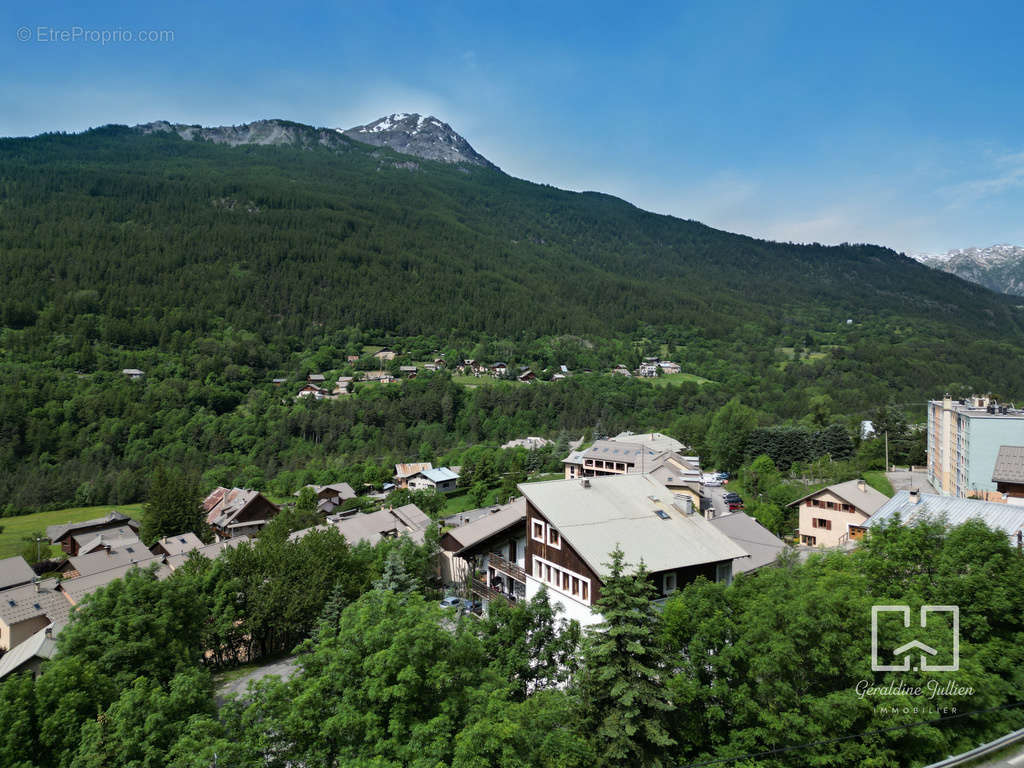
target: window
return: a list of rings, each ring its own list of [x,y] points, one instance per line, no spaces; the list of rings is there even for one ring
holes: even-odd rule
[[[548,530],[548,543],[553,547],[560,549],[560,536],[559,532],[555,529],[549,525]]]
[[[545,540],[544,531],[545,526],[543,521],[535,520],[532,523],[532,538],[536,541],[543,543]]]
[[[579,590],[580,582],[578,578],[574,576],[571,580],[571,592],[574,596],[578,596]]]
[[[820,518],[812,518],[812,528],[816,528],[826,530],[832,530],[832,522],[830,519]]]
[[[589,597],[588,592],[589,592],[588,585],[587,581],[581,581],[581,597],[583,601],[588,601]]]
[[[675,572],[664,574],[662,580],[662,593],[666,595],[673,593],[677,587],[677,577]]]
[[[552,571],[550,565],[545,565],[545,580],[550,583],[552,580]]]
[[[566,572],[562,572],[562,588],[567,591],[569,590],[570,586],[570,575]]]
[[[732,580],[732,564],[730,560],[729,562],[721,563],[716,566],[716,582],[731,584]]]
[[[801,535],[800,539],[802,544],[812,546],[816,546],[816,537],[809,535]]]

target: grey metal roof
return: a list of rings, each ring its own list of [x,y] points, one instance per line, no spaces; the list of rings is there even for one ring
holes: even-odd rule
[[[525,522],[526,516],[526,502],[525,497],[519,497],[508,504],[493,508],[487,515],[447,532],[451,536],[462,546],[462,550],[475,546],[491,537]]]
[[[103,517],[76,523],[68,523],[48,526],[45,533],[52,543],[64,537],[69,532],[106,524],[116,525],[118,522],[138,528],[140,523],[115,510]]]
[[[420,462],[418,463],[404,463],[395,465],[395,475],[399,478],[406,478],[424,470],[432,468],[432,462]]]
[[[13,648],[0,659],[0,679],[4,678],[35,658],[46,660],[52,658],[56,651],[56,645],[53,624],[36,633],[23,642]],[[49,629],[50,635],[46,634]]]
[[[149,560],[154,557],[148,548],[140,541],[136,539],[117,548],[113,548],[109,551],[103,549],[84,555],[70,557],[68,561],[72,570],[77,571],[81,577],[88,576],[122,566]]]
[[[233,537],[222,541],[202,546],[188,552],[181,553],[167,557],[166,562],[167,566],[173,571],[180,567],[187,561],[193,552],[209,559],[214,559],[224,552],[226,549],[235,547],[250,540],[246,535]]]
[[[33,570],[21,556],[9,557],[11,558],[0,559],[0,590],[6,589],[24,584],[32,582],[36,575]]]
[[[51,622],[60,627],[67,623],[71,608],[70,604],[58,588],[58,580],[50,578],[38,582],[0,591],[0,620],[9,626],[37,617],[44,616]]]
[[[202,547],[203,543],[197,535],[191,532],[187,532],[178,535],[165,537],[157,541],[153,546],[160,545],[166,555],[171,556],[175,555],[186,554],[191,551]]]
[[[765,528],[755,519],[742,512],[738,512],[711,519],[710,523],[749,553],[751,557],[733,561],[733,573],[752,571],[775,562],[777,557],[788,545]]]
[[[992,477],[992,482],[1019,483],[1024,483],[1024,446],[1012,446],[1004,445],[999,448]]]
[[[923,519],[939,519],[944,517],[948,525],[955,526],[972,519],[981,519],[991,528],[1003,530],[1013,541],[1017,532],[1024,527],[1024,506],[971,499],[941,496],[933,494],[920,494],[917,504],[912,499],[908,490],[897,491],[893,498],[862,524],[866,527],[874,527],[885,523],[898,515],[903,524],[912,524]]]
[[[889,501],[889,498],[858,478],[845,482],[831,485],[812,492],[792,502],[788,506],[797,506],[800,502],[824,492],[832,493],[852,505],[865,514],[869,516],[873,514]]]
[[[162,557],[151,557],[134,563],[127,563],[102,571],[85,576],[64,580],[60,586],[67,598],[77,605],[88,595],[106,586],[125,575],[135,568],[146,569],[157,563],[156,578],[163,579],[170,575],[171,571],[164,563]]]
[[[746,557],[748,553],[698,514],[686,515],[673,505],[678,501],[666,487],[646,475],[626,474],[589,478],[589,487],[579,480],[562,480],[520,484],[519,489],[533,505],[560,533],[562,537],[587,563],[594,572],[604,577],[610,552],[618,545],[623,550],[626,561],[634,566],[643,560],[649,571],[655,572]]]
[[[432,521],[413,503],[396,508],[388,508],[369,513],[357,513],[333,520],[329,523],[301,530],[290,534],[289,539],[294,541],[314,530],[328,530],[333,526],[350,543],[354,544],[360,541],[366,541],[374,545],[384,537],[408,535],[417,543],[423,543],[424,533]]]
[[[446,467],[439,467],[437,468],[423,470],[418,473],[432,482],[437,483],[459,479],[459,474]]]
[[[137,543],[141,548],[142,544],[135,530],[129,527],[123,526],[116,528],[109,528],[98,532],[94,531],[80,534],[74,534],[70,537],[78,544],[79,555],[84,555],[95,551],[99,548],[107,545],[117,548]]]
[[[674,453],[679,453],[687,448],[683,443],[660,432],[637,434],[629,431],[625,431],[617,435],[612,439],[616,441],[625,441],[642,444],[659,452],[664,451]]]

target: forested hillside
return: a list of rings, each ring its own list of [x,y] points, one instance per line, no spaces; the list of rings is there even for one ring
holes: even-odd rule
[[[119,503],[140,498],[154,464],[172,461],[220,482],[257,484],[296,468],[409,458],[512,437],[595,427],[669,428],[699,446],[711,412],[738,395],[768,422],[806,417],[852,419],[884,402],[919,404],[942,390],[988,389],[1010,396],[1024,390],[1022,310],[1003,297],[876,246],[795,246],[732,235],[689,221],[650,214],[607,195],[570,193],[512,178],[488,167],[436,164],[338,137],[336,147],[232,147],[110,126],[83,134],[0,140],[0,500],[10,511],[66,502]],[[268,383],[274,375],[297,381],[311,371],[346,372],[345,356],[385,342],[414,360],[440,354],[595,371],[562,383],[468,391],[442,375],[380,391],[364,389],[345,402],[300,403]],[[617,363],[634,364],[641,354],[663,354],[711,383],[653,389],[642,382],[612,381],[599,373]],[[129,366],[146,370],[144,381],[126,382],[118,371]]]

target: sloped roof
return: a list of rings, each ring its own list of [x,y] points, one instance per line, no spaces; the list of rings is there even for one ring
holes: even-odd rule
[[[109,528],[104,530],[72,535],[72,539],[77,543],[79,555],[89,554],[99,548],[108,545],[117,548],[138,543],[141,547],[141,542],[135,530],[127,526],[116,528]]]
[[[873,514],[889,501],[889,498],[866,483],[858,479],[828,486],[812,492],[792,502],[788,506],[793,507],[798,505],[803,501],[819,494],[827,492],[837,496],[869,516]]]
[[[122,566],[141,562],[152,559],[154,555],[145,547],[141,541],[136,540],[117,548],[112,547],[109,552],[103,549],[84,555],[70,557],[68,561],[72,570],[77,571],[80,577],[85,577]]]
[[[207,497],[207,501],[213,501],[209,507],[205,502],[204,507],[207,512],[206,522],[210,525],[222,528],[229,527],[238,516],[251,504],[262,496],[258,491],[236,487],[229,490],[219,488]],[[223,491],[218,498],[214,498],[219,491]]]
[[[173,571],[180,567],[187,561],[193,552],[209,559],[215,559],[227,549],[232,548],[250,540],[247,536],[242,535],[211,544],[201,546],[195,549],[166,557],[166,565]]]
[[[749,554],[698,514],[685,515],[676,505],[677,499],[669,490],[649,476],[636,473],[589,478],[589,487],[579,480],[561,480],[520,484],[519,489],[533,505],[560,533],[563,539],[585,560],[592,570],[603,578],[607,576],[606,562],[617,545],[623,550],[626,561],[634,566],[643,560],[649,571],[655,572],[745,557]]]
[[[774,562],[778,556],[788,545],[765,528],[755,519],[742,512],[738,512],[711,519],[710,523],[749,553],[751,557],[735,560],[733,566],[734,573],[749,572]]]
[[[52,624],[36,633],[4,655],[0,662],[0,680],[19,669],[34,658],[45,660],[52,658],[56,651],[56,642],[54,638],[54,629]]]
[[[1017,531],[1024,529],[1024,506],[994,502],[921,493],[917,502],[912,499],[909,491],[901,490],[861,525],[868,528],[884,524],[898,515],[902,524],[911,525],[921,520],[945,518],[946,523],[952,527],[972,519],[981,519],[991,528],[1003,530],[1014,544]]]
[[[357,497],[354,490],[347,482],[341,482],[324,485],[309,484],[303,487],[312,489],[314,493],[318,495],[325,490],[331,491],[345,500]],[[301,489],[293,494],[295,497],[301,495]]]
[[[399,478],[406,478],[419,472],[433,468],[432,462],[422,462],[420,463],[404,463],[395,465],[395,475]]]
[[[61,589],[67,597],[74,605],[78,605],[88,595],[108,585],[117,579],[122,578],[134,568],[146,569],[155,564],[159,566],[156,571],[156,578],[161,579],[167,578],[172,570],[165,565],[162,557],[152,556],[134,563],[124,564],[86,576],[66,580],[61,583]]]
[[[629,431],[625,431],[617,435],[612,439],[616,441],[623,441],[642,444],[656,451],[665,451],[673,453],[679,453],[686,450],[686,446],[680,441],[658,432],[650,433],[634,433]]]
[[[999,448],[991,482],[1018,483],[1024,483],[1024,446],[1014,446],[1004,445]]]
[[[16,556],[3,559],[0,559],[0,590],[2,590],[21,585],[31,583],[36,575],[25,559],[20,556]]]
[[[417,543],[423,543],[424,533],[432,521],[414,503],[393,509],[387,508],[370,513],[349,515],[319,526],[294,532],[289,536],[289,540],[297,540],[313,530],[328,530],[333,526],[348,542],[354,544],[363,540],[376,545],[382,538],[400,535],[408,535]]]
[[[182,554],[186,554],[191,551],[202,547],[203,543],[194,532],[187,532],[178,535],[165,537],[157,541],[154,545],[155,548],[158,543],[166,554],[170,556]]]
[[[477,545],[498,534],[509,530],[520,524],[524,523],[526,519],[526,497],[520,497],[507,504],[492,508],[493,511],[470,522],[448,531],[447,534],[457,541],[461,546],[460,552]]]
[[[459,474],[446,467],[440,467],[420,471],[416,474],[420,475],[435,483],[439,483],[459,479]]]
[[[28,584],[0,591],[0,620],[9,626],[40,616],[44,616],[57,627],[62,627],[67,623],[71,608],[70,604],[58,588],[58,581],[52,578],[40,581],[35,584]]]
[[[56,542],[64,538],[66,534],[98,525],[123,523],[139,529],[139,523],[127,516],[115,510],[111,512],[106,516],[76,523],[68,523],[48,526],[46,530],[47,537],[52,542]]]

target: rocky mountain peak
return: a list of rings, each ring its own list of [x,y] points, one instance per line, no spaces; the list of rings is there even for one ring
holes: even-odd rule
[[[395,113],[378,119],[367,124],[347,129],[338,129],[342,134],[354,140],[377,146],[386,146],[398,152],[445,163],[467,163],[496,169],[492,163],[475,151],[469,143],[446,123],[434,116],[424,116],[414,113]]]

